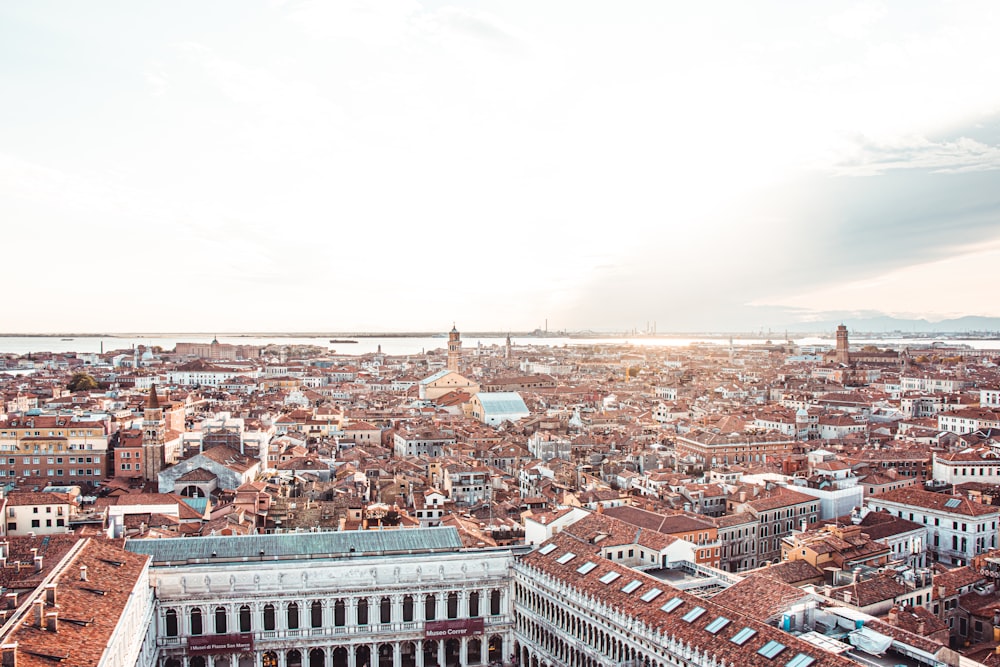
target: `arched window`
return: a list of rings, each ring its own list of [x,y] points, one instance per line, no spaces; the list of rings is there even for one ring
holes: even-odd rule
[[[389,597],[383,597],[380,602],[380,623],[386,624],[391,622],[391,601]]]
[[[322,603],[317,600],[312,602],[311,607],[311,628],[317,628],[322,627],[323,621],[323,614]]]
[[[499,590],[494,590],[491,592],[490,609],[490,615],[499,615],[501,612],[501,594]]]
[[[472,591],[469,596],[469,617],[474,618],[479,616],[479,591]]]
[[[178,636],[178,628],[177,615],[176,611],[172,609],[168,609],[165,613],[166,636],[170,637],[174,637]]]
[[[344,627],[346,624],[346,610],[344,600],[336,600],[334,607],[334,625],[337,627]]]
[[[288,629],[298,629],[299,625],[299,608],[297,603],[293,602],[287,606],[287,625]]]
[[[425,620],[434,620],[436,612],[436,597],[432,594],[428,594],[425,599]]]
[[[239,631],[242,633],[247,633],[251,632],[251,611],[249,605],[244,605],[240,607],[239,616]]]
[[[203,634],[202,612],[199,608],[193,608],[190,613],[190,617],[191,635],[199,635]]]
[[[275,620],[275,608],[273,604],[266,604],[263,610],[263,628],[265,631],[274,630],[276,625]]]
[[[368,602],[367,598],[359,598],[357,606],[357,625],[367,625],[369,621],[368,618]]]
[[[220,606],[215,609],[215,634],[225,634],[227,631],[227,616],[226,609]]]
[[[414,615],[414,605],[413,598],[410,594],[403,597],[403,622],[412,622]]]
[[[456,619],[458,616],[458,596],[457,592],[449,592],[447,598],[447,619]]]

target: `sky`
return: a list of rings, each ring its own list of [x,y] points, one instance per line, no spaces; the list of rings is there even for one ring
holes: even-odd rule
[[[3,332],[270,331],[445,331],[455,322],[462,330],[568,330],[747,331],[863,314],[936,320],[1000,314],[1000,49],[1000,4],[985,2],[666,2],[337,0],[59,3],[0,3],[0,207],[9,310],[0,323]]]

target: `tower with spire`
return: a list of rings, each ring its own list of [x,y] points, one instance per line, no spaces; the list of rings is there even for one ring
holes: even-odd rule
[[[447,369],[458,373],[462,355],[460,334],[453,322],[453,327],[449,334],[447,365]]]
[[[143,467],[143,478],[148,481],[157,481],[159,474],[165,466],[165,421],[162,408],[159,402],[155,382],[151,387],[143,413],[142,463]]]

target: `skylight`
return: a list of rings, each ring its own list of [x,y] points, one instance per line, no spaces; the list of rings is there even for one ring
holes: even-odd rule
[[[705,629],[708,633],[715,634],[717,633],[730,623],[730,620],[724,617],[718,617],[710,623]]]
[[[558,558],[556,562],[560,564],[566,564],[577,556],[571,552],[567,552]]]
[[[683,621],[690,623],[696,620],[706,612],[705,608],[699,606],[694,608],[682,617]]]
[[[588,573],[597,567],[597,564],[591,561],[589,561],[582,565],[576,570],[578,574],[584,575]]]
[[[644,602],[650,602],[660,595],[662,592],[662,590],[658,588],[652,588],[641,596],[641,600]]]
[[[962,502],[960,498],[951,498],[943,505],[947,508],[956,508],[960,506]]]
[[[620,577],[619,573],[614,571],[610,571],[600,577],[600,581],[605,584],[609,584],[614,581]]]
[[[668,613],[672,611],[681,605],[685,601],[679,597],[673,597],[660,607],[661,610]]]
[[[639,580],[634,580],[623,586],[621,590],[625,593],[629,594],[633,592],[641,586],[642,582]]]
[[[771,640],[765,644],[762,648],[756,652],[768,659],[772,659],[782,652],[786,647],[785,645],[775,640]]]
[[[745,627],[730,639],[731,642],[741,646],[758,633],[749,627]]]
[[[555,543],[551,543],[539,549],[542,555],[547,555],[556,549],[557,545]]]
[[[815,662],[815,658],[799,652],[793,659],[786,663],[786,667],[807,667]]]

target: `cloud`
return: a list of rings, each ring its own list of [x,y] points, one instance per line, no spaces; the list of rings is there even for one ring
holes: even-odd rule
[[[888,10],[882,2],[863,2],[855,5],[851,8],[829,18],[827,23],[830,30],[835,35],[846,39],[857,40],[867,36],[875,25],[888,15]]]
[[[923,169],[938,173],[959,173],[1000,169],[1000,145],[992,145],[963,136],[951,141],[931,141],[924,136],[910,136],[878,141],[860,135],[844,150],[846,154],[834,164],[832,171],[838,175],[867,176],[883,174],[890,170],[907,169]]]

